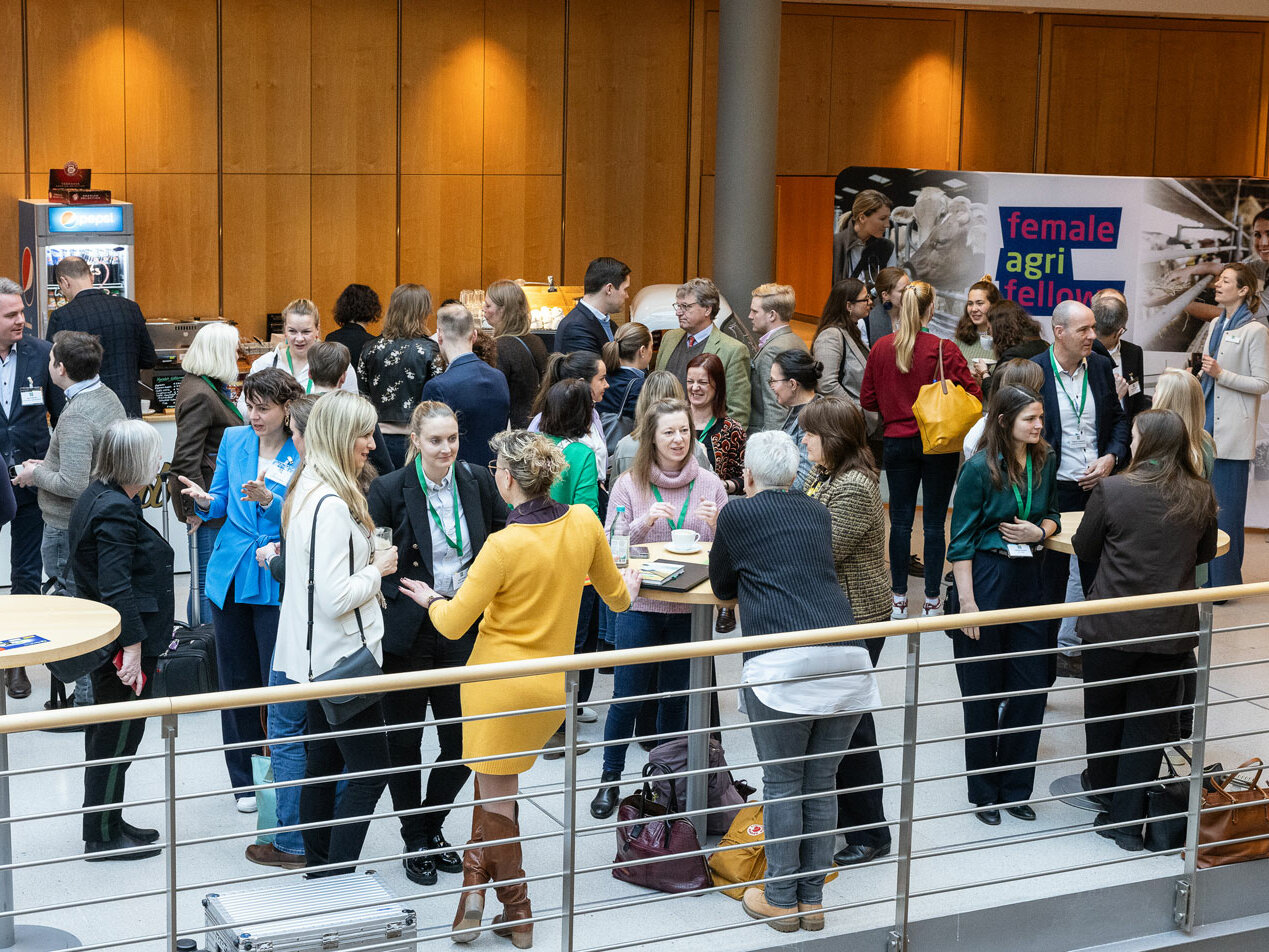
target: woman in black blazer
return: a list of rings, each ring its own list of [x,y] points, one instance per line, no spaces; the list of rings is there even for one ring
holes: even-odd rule
[[[69,522],[70,564],[79,597],[107,604],[119,612],[122,625],[114,646],[119,652],[91,673],[94,701],[101,705],[147,696],[158,659],[172,637],[174,609],[173,584],[173,549],[145,519],[133,499],[154,482],[163,460],[157,430],[137,418],[117,422],[109,428],[100,445],[94,480],[74,506]],[[83,834],[88,860],[133,860],[159,855],[157,830],[136,828],[124,821],[118,804],[124,800],[124,778],[129,762],[86,766]],[[135,756],[146,723],[144,719],[87,725],[85,736],[87,760]]]
[[[460,640],[450,641],[436,632],[425,610],[409,598],[398,596],[401,578],[419,579],[442,594],[453,595],[489,534],[504,525],[507,510],[487,469],[458,460],[459,430],[454,412],[444,403],[426,401],[414,408],[410,425],[410,455],[403,468],[374,480],[368,493],[369,512],[377,527],[391,527],[400,559],[397,573],[384,578],[382,590],[387,602],[383,644],[385,673],[465,666],[474,643],[476,625]],[[402,860],[408,879],[421,885],[433,885],[439,869],[456,874],[462,871],[462,860],[444,839],[441,826],[470,772],[462,763],[462,732],[460,723],[437,726],[440,749],[436,762],[450,765],[430,769],[425,798],[421,788],[421,727],[389,730],[389,755],[396,772],[388,778],[394,811],[430,808],[429,812],[400,817],[405,852],[429,851],[427,855],[411,855]],[[435,720],[462,716],[458,685],[389,692],[383,701],[388,726],[421,722],[430,703]]]

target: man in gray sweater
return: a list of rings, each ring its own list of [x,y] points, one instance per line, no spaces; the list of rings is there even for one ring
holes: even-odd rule
[[[126,416],[119,398],[100,381],[99,373],[104,349],[97,337],[83,332],[61,331],[54,336],[50,358],[50,380],[65,392],[66,407],[59,418],[44,460],[25,460],[17,478],[18,485],[37,487],[39,504],[45,525],[42,544],[44,571],[58,588],[73,596],[74,586],[67,569],[70,514],[77,500],[89,485],[100,442],[110,424]]]

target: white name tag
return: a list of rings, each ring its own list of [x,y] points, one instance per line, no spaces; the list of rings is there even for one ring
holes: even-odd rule
[[[1241,343],[1241,336],[1239,335],[1228,334],[1223,338],[1223,342],[1227,342],[1231,344],[1237,344]]]
[[[1006,549],[1007,553],[1010,558],[1029,558],[1033,557],[1033,552],[1029,545],[1021,543],[1006,543]]]
[[[40,406],[44,403],[43,393],[40,388],[28,387],[20,388],[20,398],[22,406]]]
[[[264,475],[265,479],[284,486],[288,484],[297,466],[296,462],[288,457],[283,460],[275,460],[268,468]]]
[[[1131,381],[1128,390],[1129,395],[1139,395],[1142,391],[1142,387],[1139,381]]]

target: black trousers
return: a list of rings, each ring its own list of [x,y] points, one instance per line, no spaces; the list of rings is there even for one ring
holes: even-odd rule
[[[1121,749],[1160,744],[1166,742],[1172,715],[1167,713],[1144,715],[1139,712],[1175,705],[1181,690],[1181,677],[1176,672],[1190,663],[1187,654],[1162,654],[1112,648],[1098,648],[1083,653],[1084,700],[1085,718],[1121,715],[1118,719],[1085,724],[1089,776],[1093,789],[1152,781],[1158,777],[1162,758],[1161,748],[1119,755]],[[1143,821],[1146,814],[1146,787],[1112,793],[1111,817],[1113,822]],[[1148,680],[1124,684],[1102,685],[1102,681],[1145,675],[1156,675]]]
[[[1043,604],[1065,604],[1067,582],[1070,570],[1070,555],[1047,549],[1041,559],[1043,567]],[[1056,480],[1056,488],[1059,511],[1084,511],[1092,491],[1083,490],[1075,481]],[[1079,559],[1078,563],[1082,587],[1086,598],[1096,574],[1097,563]],[[1046,623],[1049,639],[1048,647],[1057,648],[1062,619],[1053,619]],[[1052,655],[1047,659],[1050,685],[1056,680],[1056,655]]]
[[[384,726],[382,704],[376,703],[335,728],[330,725],[319,702],[310,700],[307,707],[307,724],[311,739],[305,742],[307,761],[306,778],[327,777],[328,781],[303,785],[300,800],[300,822],[310,823],[364,816],[362,821],[330,827],[317,827],[303,830],[307,866],[317,866],[332,863],[348,863],[347,868],[328,871],[324,875],[353,871],[364,841],[372,814],[387,782],[386,775],[347,779],[341,794],[336,795],[341,773],[386,769],[390,765],[386,735],[382,732],[335,738],[324,738],[319,735],[336,730],[352,730]]]
[[[421,749],[423,727],[390,729],[386,738],[391,766],[397,771],[389,776],[388,785],[394,811],[413,810],[423,807],[450,807],[470,776],[470,769],[461,763],[429,769],[425,798],[422,792]],[[388,726],[413,723],[423,719],[429,706],[435,720],[461,717],[460,689],[457,684],[392,692],[385,695],[383,702],[385,719]],[[395,673],[465,666],[475,639],[472,633],[457,641],[450,641],[433,630],[419,635],[422,651],[409,659],[384,653],[384,673]],[[421,849],[428,838],[440,832],[450,810],[441,809],[430,812],[400,817],[402,838],[407,850]],[[436,725],[439,747],[437,763],[460,760],[462,756],[462,724]]]
[[[128,761],[105,765],[88,765],[85,769],[85,809],[102,808],[83,814],[83,839],[87,842],[106,842],[120,835],[121,809],[116,805],[123,801]],[[85,730],[85,751],[87,760],[135,756],[144,734],[146,719],[140,718],[127,721],[88,725]],[[95,704],[123,702],[137,697],[129,687],[120,681],[112,662],[108,662],[91,673]],[[147,679],[141,697],[148,698],[157,661],[156,657],[142,657],[142,670]]]
[[[1036,757],[1047,694],[1041,693],[1012,697],[1003,703],[999,698],[976,700],[975,695],[1046,688],[1050,685],[1048,657],[1040,656],[974,661],[976,657],[1015,651],[1039,650],[1049,646],[1046,621],[982,627],[977,642],[959,633],[953,637],[954,656],[965,661],[955,666],[962,693],[965,730],[967,734],[1028,726],[1036,729],[965,739],[966,769],[971,770],[998,768],[994,771],[967,776],[969,801],[980,806],[1030,799],[1033,791]],[[1000,554],[979,551],[973,559],[974,598],[981,611],[1033,605],[1042,572],[1039,558],[1012,559]]]
[[[875,822],[879,825],[864,829],[848,831],[844,835],[847,844],[887,849],[891,844],[891,835],[884,814],[883,793],[881,789],[866,790],[844,789],[853,786],[869,786],[884,782],[880,752],[876,751],[853,753],[849,751],[875,746],[877,742],[875,724],[871,713],[864,712],[852,735],[848,748],[837,769],[835,785],[838,790],[838,827],[850,827]],[[875,668],[886,640],[886,638],[866,639],[865,644]]]
[[[42,565],[41,544],[44,524],[35,489],[19,487],[15,485],[13,489],[17,504],[17,510],[10,527],[11,545],[10,556],[11,594],[39,594],[42,577]]]

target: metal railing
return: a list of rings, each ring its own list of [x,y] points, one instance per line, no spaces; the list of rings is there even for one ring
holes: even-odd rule
[[[717,885],[674,896],[614,884],[613,871],[623,864],[608,859],[617,830],[643,822],[638,820],[579,821],[577,801],[607,785],[578,758],[611,745],[579,738],[577,671],[593,668],[686,659],[693,670],[688,690],[645,695],[652,702],[676,693],[688,697],[687,731],[633,737],[630,744],[687,736],[692,755],[688,768],[657,779],[686,778],[689,788],[686,815],[700,830],[701,857],[720,851],[704,833],[706,817],[727,808],[708,806],[703,794],[711,772],[703,753],[711,733],[725,740],[733,775],[755,778],[766,762],[747,753],[750,722],[725,717],[711,724],[708,701],[711,693],[727,694],[741,686],[738,680],[711,686],[710,662],[744,652],[876,637],[905,639],[902,664],[880,664],[875,671],[885,684],[882,707],[872,713],[887,724],[878,730],[878,744],[851,754],[874,751],[900,764],[873,788],[897,795],[898,813],[889,823],[898,828],[894,853],[863,866],[835,870],[841,878],[857,880],[854,888],[825,896],[825,913],[849,911],[864,928],[883,931],[887,949],[909,950],[915,928],[930,919],[937,900],[993,889],[995,905],[1010,900],[1010,884],[1048,882],[1053,895],[1073,892],[1072,875],[1105,874],[1098,882],[1115,885],[1109,874],[1139,863],[1176,883],[1175,929],[1188,935],[1200,924],[1199,816],[1204,781],[1233,767],[1203,771],[1210,743],[1242,740],[1265,733],[1241,724],[1229,732],[1208,736],[1208,716],[1267,699],[1269,695],[1211,697],[1211,672],[1236,672],[1269,658],[1213,663],[1212,601],[1269,594],[1269,582],[1227,588],[958,615],[955,624],[977,626],[1200,603],[1198,664],[1171,673],[1193,673],[1198,680],[1194,705],[1175,704],[1145,712],[1161,714],[1193,709],[1193,771],[1179,782],[1189,784],[1186,810],[1153,819],[1187,818],[1186,840],[1182,849],[1091,859],[1004,876],[998,871],[963,882],[947,880],[961,857],[980,858],[995,850],[1021,857],[1030,846],[1051,856],[1055,847],[1091,833],[1087,822],[1060,825],[1022,836],[968,838],[957,825],[982,807],[925,808],[933,795],[944,801],[956,797],[944,788],[982,770],[949,769],[919,770],[918,755],[945,745],[1036,728],[1006,728],[974,734],[942,728],[923,735],[921,728],[938,719],[938,708],[963,702],[958,690],[939,697],[937,689],[960,662],[989,660],[992,656],[957,659],[939,657],[943,643],[925,643],[922,634],[944,630],[950,620],[938,617],[609,652],[398,674],[338,683],[320,683],[131,702],[49,712],[10,714],[0,720],[0,732],[8,735],[144,717],[159,717],[160,749],[131,757],[132,770],[161,773],[162,788],[128,800],[123,807],[162,808],[162,874],[147,881],[131,873],[154,869],[127,863],[128,889],[112,894],[67,895],[67,890],[50,891],[49,883],[76,882],[82,877],[67,877],[66,865],[84,859],[77,851],[51,849],[3,867],[15,877],[20,898],[9,911],[0,911],[0,922],[65,921],[72,910],[85,907],[97,914],[96,933],[82,938],[78,949],[176,949],[177,939],[202,937],[209,929],[201,919],[201,900],[207,893],[236,887],[258,889],[333,867],[264,871],[244,865],[242,875],[211,876],[203,868],[227,856],[229,844],[266,835],[372,820],[371,833],[396,818],[444,810],[449,806],[380,810],[369,815],[243,831],[209,819],[234,791],[225,783],[192,791],[186,781],[200,761],[219,760],[222,750],[256,748],[257,743],[179,745],[182,723],[191,723],[193,733],[212,727],[198,713],[370,691],[381,692],[566,672],[566,694],[562,705],[537,710],[559,710],[565,733],[561,771],[542,763],[524,776],[519,800],[525,823],[518,838],[528,855],[524,875],[511,881],[529,883],[539,946],[600,952],[709,935],[725,946],[766,945],[770,935],[763,923],[749,920],[733,905],[731,914],[702,922],[685,910],[732,885]],[[17,788],[15,816],[0,822],[6,831],[16,824],[61,825],[85,811],[69,805],[81,759],[14,767],[1,772]],[[462,886],[442,877],[435,887],[398,889],[395,901],[416,911],[420,942],[452,938],[448,924]],[[361,868],[381,868],[407,857],[435,855],[441,850],[384,850],[372,835],[358,863]],[[1083,690],[1083,683],[1059,683],[1051,687],[976,696],[1003,701],[1029,693],[1046,693],[1057,711]],[[1074,745],[1075,752],[1052,756],[1042,751],[1030,765],[1045,771],[1069,766],[1077,773],[1085,755]],[[1111,719],[1061,714],[1041,726],[1050,735]],[[101,911],[130,903],[163,913],[127,920]],[[331,781],[308,778],[250,786],[245,792],[264,792]],[[463,723],[490,717],[486,714],[389,726],[389,730]],[[1184,635],[1146,636],[1108,646],[1084,646],[1084,652],[1167,641]],[[1038,791],[1027,802],[1043,810],[1071,795]],[[649,928],[659,917],[667,921],[681,915],[686,925],[663,935]],[[394,774],[392,767],[341,776],[340,780]],[[458,801],[455,810],[498,802],[498,798]],[[405,949],[404,940],[387,939],[368,948]],[[1153,778],[1148,784],[1108,787],[1088,792],[1106,793],[1158,784]],[[1063,649],[1044,649],[994,657],[1043,656]],[[270,913],[271,929],[284,928],[288,915]],[[750,801],[766,805],[808,799],[804,796]],[[1156,675],[1140,675],[1101,683],[1132,684]],[[460,852],[465,838],[455,828],[451,838]],[[38,781],[47,798],[34,798],[30,789]],[[609,699],[587,700],[588,707],[603,709]],[[376,727],[344,735],[382,734],[384,729]],[[902,704],[891,690],[902,677]],[[260,924],[243,921],[234,926],[247,932]],[[1169,745],[1153,744],[1127,751],[1157,750]],[[945,842],[923,832],[937,828]],[[749,881],[755,885],[771,881],[765,875]],[[622,778],[629,792],[631,771]],[[893,876],[893,889],[880,881]],[[95,762],[120,763],[123,757]],[[107,876],[114,864],[102,864]],[[1232,635],[1252,626],[1228,630]]]

